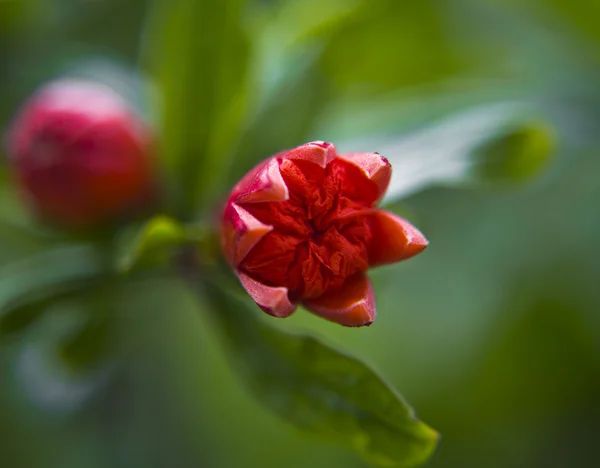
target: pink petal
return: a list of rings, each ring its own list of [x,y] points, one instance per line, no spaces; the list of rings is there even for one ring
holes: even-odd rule
[[[409,258],[419,253],[425,249],[428,244],[427,239],[414,226],[404,219],[392,213],[381,210],[375,210],[368,215],[370,223],[371,231],[373,236],[369,252],[369,262],[370,266],[374,266],[392,263]]]
[[[281,158],[305,160],[315,163],[324,169],[337,155],[336,147],[331,143],[320,141],[314,141],[280,153],[276,156]]]
[[[276,158],[270,158],[266,163],[259,167],[253,178],[248,182],[246,187],[243,188],[243,192],[237,198],[236,203],[250,203],[263,202],[284,201],[289,198],[289,192],[280,172],[279,164]]]
[[[261,309],[270,315],[280,318],[285,318],[292,314],[296,309],[296,305],[290,302],[288,295],[288,289],[284,287],[270,287],[251,278],[243,272],[238,272],[238,276],[243,286],[252,298]]]
[[[352,153],[348,154],[338,155],[338,158],[346,161],[361,169],[361,170],[369,180],[373,181],[378,186],[379,194],[378,199],[381,199],[385,193],[390,182],[392,170],[390,163],[386,158],[376,153]]]
[[[328,293],[316,299],[307,301],[302,304],[312,312],[326,319],[340,324],[346,326],[356,327],[370,325],[375,319],[376,315],[375,300],[372,286],[369,279],[364,275],[357,275],[346,282],[342,289]]]
[[[231,265],[236,266],[243,260],[251,249],[268,233],[274,228],[272,226],[264,224],[243,208],[234,203],[230,203],[225,212],[222,231],[223,247],[226,259]]]

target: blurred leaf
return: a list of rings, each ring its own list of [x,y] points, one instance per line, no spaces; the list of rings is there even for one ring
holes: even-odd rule
[[[520,417],[524,414],[533,421],[539,418],[545,423],[544,415],[558,406],[565,412],[569,407],[577,408],[586,399],[595,399],[600,385],[600,357],[597,352],[597,341],[594,332],[594,322],[574,307],[571,300],[566,301],[547,283],[531,286],[529,275],[525,275],[521,283],[527,285],[527,290],[521,286],[516,290],[522,297],[516,299],[510,296],[515,293],[507,289],[508,308],[501,313],[486,333],[485,348],[482,348],[475,363],[477,369],[468,383],[464,402],[477,411],[470,417],[476,420],[503,420]],[[471,421],[471,428],[477,421]]]
[[[189,216],[199,202],[208,203],[206,199],[218,185],[229,161],[231,148],[245,110],[247,94],[247,69],[249,49],[241,21],[241,14],[245,1],[210,2],[191,0],[175,0],[171,2],[156,2],[156,10],[147,33],[149,58],[162,95],[162,154],[172,190],[179,190],[173,194],[178,201],[177,210]]]
[[[597,20],[600,14],[600,3],[593,1],[538,0],[486,0],[480,3],[488,3],[505,8],[512,7],[517,15],[524,16],[536,12],[545,19],[544,23],[551,24],[553,34],[562,38],[563,43],[574,36],[578,39],[584,38],[591,43],[586,44],[579,41],[575,42],[577,48],[587,48],[595,55],[593,59],[598,60],[597,48],[592,45],[600,43],[600,33],[597,26]],[[593,57],[587,56],[588,60]]]
[[[391,141],[383,139],[343,144],[339,147],[344,151],[371,151],[375,149],[388,158],[394,169],[385,202],[390,202],[433,185],[471,185],[483,183],[511,183],[520,182],[534,176],[547,166],[555,146],[554,132],[545,122],[518,104],[502,103],[473,108],[449,117],[431,126]]]
[[[281,84],[281,88],[258,112],[242,134],[235,156],[235,164],[231,166],[228,176],[229,187],[234,184],[250,169],[260,161],[282,150],[293,147],[306,142],[320,106],[327,98],[327,88],[321,76],[307,57],[306,69],[299,70],[297,75]]]
[[[314,131],[328,141],[339,142],[370,135],[401,134],[425,127],[451,116],[479,107],[499,102],[526,102],[532,106],[540,106],[533,84],[506,80],[477,79],[465,78],[400,89],[377,96],[352,96],[348,98],[335,100],[329,103],[320,116]]]
[[[93,51],[82,51],[80,57],[71,58],[64,64],[60,74],[61,78],[76,78],[95,81],[104,84],[119,94],[137,113],[153,123],[155,116],[150,115],[149,102],[150,86],[145,77],[133,68],[113,57],[106,55],[99,55]],[[55,57],[54,62],[58,61]]]
[[[221,331],[239,375],[258,400],[288,422],[300,429],[318,437],[347,446],[358,452],[369,462],[379,466],[415,466],[427,460],[436,446],[438,434],[416,418],[414,412],[404,401],[401,396],[364,363],[326,346],[313,337],[292,335],[273,328],[258,318],[256,309],[222,289],[223,283],[218,283],[211,271],[211,280],[203,289],[212,309],[212,316]]]
[[[107,266],[100,253],[90,245],[75,245],[67,247],[63,247],[41,253],[15,263],[5,265],[0,268],[0,336],[21,330],[38,317],[46,309],[47,301],[63,294],[69,293],[86,287],[103,277],[107,271]]]
[[[573,33],[579,34],[593,40],[595,47],[590,47],[590,51],[595,53],[595,60],[600,59],[598,53],[597,46],[600,42],[600,33],[598,29],[598,20],[600,13],[600,3],[596,2],[569,2],[562,0],[537,0],[543,7],[555,9],[555,16],[569,25],[572,29]]]
[[[340,89],[359,88],[367,92],[387,91],[403,86],[420,85],[464,72],[470,64],[468,58],[460,55],[448,25],[444,9],[439,2],[432,0],[422,0],[418,2],[399,2],[395,0],[371,0],[364,4],[356,20],[345,25],[327,46],[322,57],[322,66],[325,72]]]
[[[242,132],[240,140],[236,146],[235,158],[228,177],[229,184],[235,183],[252,167],[263,159],[284,149],[296,146],[307,141],[316,119],[330,98],[331,90],[321,71],[319,62],[325,45],[338,30],[358,13],[365,0],[333,0],[325,3],[317,0],[294,0],[281,2],[254,24],[253,33],[257,38],[254,46],[255,54],[252,67],[253,81],[257,90],[253,98],[255,107]]]
[[[29,1],[21,0],[0,1],[0,38],[7,32],[16,31],[20,28],[27,26],[27,24],[37,12],[41,5],[39,0],[31,0]],[[4,45],[0,44],[0,48]]]
[[[76,371],[83,371],[95,368],[102,364],[111,351],[110,342],[111,322],[109,318],[103,311],[98,311],[98,304],[88,304],[93,305],[90,316],[86,318],[85,322],[58,343],[58,354],[64,364],[70,369]]]
[[[77,410],[108,383],[115,369],[112,364],[105,361],[99,366],[91,366],[89,359],[98,359],[105,354],[99,353],[93,355],[94,343],[78,343],[77,347],[82,356],[71,356],[65,361],[65,349],[73,351],[76,338],[81,332],[86,330],[93,319],[84,315],[89,312],[86,305],[77,299],[73,301],[69,300],[52,303],[41,319],[39,325],[27,331],[25,338],[18,343],[18,355],[12,369],[20,386],[20,393],[24,393],[33,402],[45,410],[62,413]],[[87,333],[86,338],[92,337]],[[96,342],[102,342],[96,338]]]
[[[125,238],[122,242],[123,246],[122,251],[117,259],[117,270],[123,273],[130,271],[140,264],[163,264],[170,259],[174,247],[178,246],[188,240],[188,235],[182,226],[177,221],[165,216],[157,216],[147,222],[139,229],[126,233]]]
[[[496,138],[492,138],[473,150],[473,166],[468,178],[474,182],[483,181],[513,181],[517,182],[528,179],[546,167],[555,145],[555,140],[552,130],[543,122],[525,123],[520,126],[501,132]]]
[[[281,2],[276,8],[269,9],[269,14],[256,25],[254,32],[258,37],[255,47],[257,51],[254,63],[254,73],[258,75],[259,103],[272,97],[290,80],[294,81],[298,72],[305,68],[307,62],[317,62],[325,39],[332,37],[346,22],[354,17],[366,0],[331,0],[324,2],[317,0],[293,0]]]

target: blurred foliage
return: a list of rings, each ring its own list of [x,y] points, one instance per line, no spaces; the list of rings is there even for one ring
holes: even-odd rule
[[[600,334],[599,245],[600,56],[598,52],[598,7],[595,2],[558,0],[343,1],[269,0],[210,2],[11,0],[0,2],[0,130],[3,134],[19,104],[40,84],[62,73],[76,74],[110,83],[158,125],[172,204],[165,207],[170,215],[192,219],[220,199],[246,170],[271,153],[314,139],[333,140],[342,150],[376,150],[393,160],[395,172],[389,201],[403,196],[401,209],[415,216],[432,244],[422,258],[373,273],[379,311],[377,323],[365,330],[347,330],[300,312],[267,328],[245,306],[216,308],[209,292],[201,302],[177,280],[154,277],[154,266],[166,264],[180,242],[211,243],[203,231],[160,216],[141,226],[128,226],[114,237],[83,245],[37,226],[27,217],[0,162],[0,330],[9,336],[0,343],[0,464],[13,467],[277,466],[296,467],[366,466],[356,456],[316,439],[303,438],[257,405],[238,383],[238,376],[259,387],[259,401],[294,421],[294,405],[306,398],[305,380],[285,380],[288,357],[301,373],[318,374],[319,365],[295,360],[296,334],[286,341],[289,329],[308,330],[375,364],[443,437],[429,467],[597,467],[600,463],[595,444],[600,437]],[[321,428],[328,436],[365,454],[349,423]],[[251,362],[245,347],[254,334],[266,333],[260,359]],[[309,338],[313,351],[366,368]],[[232,373],[220,345],[227,340],[237,369]],[[485,182],[494,188],[475,192],[430,186],[479,187]],[[400,443],[385,448],[406,455]],[[263,381],[253,369],[272,373]],[[336,398],[347,390],[339,385]]]
[[[177,0],[169,3],[157,2],[153,18],[156,29],[150,28],[146,52],[153,76],[157,79],[161,94],[162,159],[171,185],[179,192],[171,195],[179,202],[174,212],[188,217],[201,202],[205,209],[208,202],[216,202],[211,195],[231,151],[231,146],[245,108],[247,89],[245,77],[248,59],[248,44],[239,17],[246,1],[234,0],[217,3],[188,0]]]
[[[343,151],[366,151],[375,144],[382,154],[386,154],[394,169],[384,203],[388,203],[431,185],[470,186],[481,186],[494,184],[515,185],[536,175],[547,166],[554,152],[555,140],[553,130],[545,123],[544,119],[522,105],[513,103],[494,103],[463,110],[420,130],[406,135],[391,137],[384,134],[361,141],[344,142],[339,149]]]
[[[438,434],[417,419],[414,413],[394,390],[363,363],[326,346],[311,336],[297,336],[280,332],[257,319],[254,309],[231,295],[231,281],[211,274],[211,280],[205,282],[205,292],[214,320],[221,330],[238,373],[256,398],[291,424],[313,436],[347,445],[363,455],[365,459],[378,466],[416,466],[429,458],[436,445]]]
[[[106,273],[107,269],[99,252],[87,245],[72,245],[37,254],[18,262],[5,265],[0,272],[0,281],[2,285],[0,292],[0,334],[11,333],[25,327],[41,313],[46,305],[45,302],[61,294],[83,289],[94,282],[98,282]]]
[[[141,266],[149,267],[154,265],[169,266],[174,248],[180,246],[189,241],[195,241],[178,222],[165,216],[156,216],[145,223],[140,227],[133,228],[123,233],[117,253],[116,263],[115,267],[119,272],[126,273]]]

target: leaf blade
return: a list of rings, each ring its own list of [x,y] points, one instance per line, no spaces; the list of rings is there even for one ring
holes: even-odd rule
[[[104,277],[108,271],[102,256],[91,245],[83,244],[58,248],[37,254],[31,257],[12,264],[4,265],[0,270],[0,336],[17,332],[23,329],[38,317],[45,309],[46,301],[85,288]]]
[[[396,391],[364,363],[321,343],[314,337],[289,334],[278,330],[257,317],[256,310],[243,301],[231,295],[214,281],[203,289],[213,310],[212,316],[221,332],[232,360],[244,382],[262,404],[299,429],[355,450],[369,462],[379,466],[415,466],[427,460],[435,449],[438,434],[416,418],[413,411]]]
[[[162,148],[168,180],[177,200],[177,210],[189,216],[199,201],[209,203],[205,199],[215,187],[227,166],[232,143],[245,111],[247,92],[247,74],[249,55],[247,39],[241,23],[241,14],[246,0],[236,0],[228,2],[201,2],[193,0],[177,0],[169,3],[158,2],[148,36],[152,60],[151,65],[162,95]]]
[[[555,146],[555,137],[553,129],[531,109],[519,103],[497,103],[477,106],[446,117],[438,122],[397,138],[370,139],[360,142],[348,142],[340,145],[341,151],[372,151],[373,147],[389,159],[393,169],[392,179],[383,203],[389,203],[431,186],[469,186],[493,183],[508,184],[521,183],[536,175],[549,165]]]
[[[158,215],[145,222],[141,227],[124,233],[121,240],[121,245],[116,260],[116,270],[121,273],[128,273],[143,264],[157,263],[164,264],[169,260],[174,248],[181,245],[188,240],[188,235],[183,226],[173,219],[163,215]]]

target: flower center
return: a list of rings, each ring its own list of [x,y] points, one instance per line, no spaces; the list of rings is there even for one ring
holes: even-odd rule
[[[248,254],[239,267],[252,277],[270,286],[286,286],[291,300],[314,299],[327,292],[341,288],[349,277],[365,271],[368,266],[368,251],[372,236],[366,212],[372,208],[377,196],[377,189],[374,183],[367,179],[355,166],[340,159],[334,159],[325,169],[312,162],[282,159],[280,163],[280,171],[290,193],[289,200],[282,202],[248,203],[243,206],[263,223],[273,226],[273,230],[264,237]]]

